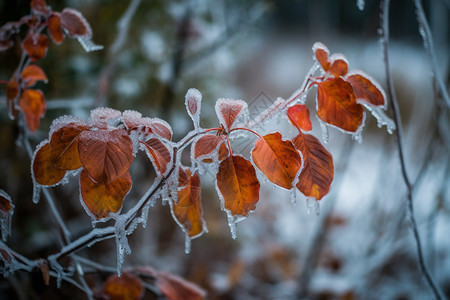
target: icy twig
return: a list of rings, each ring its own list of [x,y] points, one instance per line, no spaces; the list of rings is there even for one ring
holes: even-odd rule
[[[407,173],[402,142],[402,135],[401,118],[390,69],[388,48],[389,44],[389,10],[390,0],[385,0],[381,2],[382,40],[382,44],[386,75],[388,95],[390,99],[390,103],[393,113],[393,118],[397,129],[395,132],[403,179],[404,182],[407,188],[407,208],[409,212],[411,227],[414,237],[416,245],[419,265],[422,272],[436,299],[445,299],[440,289],[435,283],[425,262],[422,250],[421,242],[414,213],[413,198],[413,186],[411,183]]]
[[[421,0],[414,0],[417,15],[419,24],[419,30],[423,39],[425,49],[429,57],[433,76],[436,82],[445,101],[447,108],[450,108],[450,98],[446,87],[438,71],[437,67],[436,56],[434,48],[434,44],[430,28],[422,6]]]

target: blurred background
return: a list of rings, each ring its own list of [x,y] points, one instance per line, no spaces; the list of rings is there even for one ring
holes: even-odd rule
[[[300,86],[313,63],[311,46],[317,41],[324,43],[332,53],[343,53],[350,63],[350,69],[362,69],[386,88],[385,72],[379,35],[380,21],[380,1],[333,0],[219,1],[194,0],[178,1],[46,0],[55,12],[69,6],[80,11],[92,26],[94,43],[104,46],[104,50],[86,53],[76,40],[70,39],[59,45],[51,44],[46,57],[38,62],[49,78],[48,84],[38,83],[47,100],[47,112],[38,131],[31,137],[34,146],[47,137],[52,120],[67,113],[87,119],[91,108],[106,106],[120,110],[135,109],[145,116],[165,118],[172,126],[175,140],[179,140],[193,127],[185,110],[184,95],[190,87],[198,88],[203,94],[201,127],[218,127],[213,105],[218,98],[244,99],[249,105],[250,115],[257,115],[279,97],[286,98]],[[361,144],[352,140],[351,136],[331,128],[326,148],[334,155],[335,177],[330,194],[320,201],[320,215],[308,207],[300,194],[295,204],[290,201],[290,193],[263,182],[256,211],[237,225],[237,240],[231,238],[225,212],[221,211],[214,185],[214,173],[208,170],[202,177],[202,200],[205,219],[209,232],[192,241],[191,254],[184,254],[184,234],[171,217],[170,208],[159,203],[150,209],[147,228],[139,227],[129,239],[133,253],[125,258],[125,267],[146,265],[178,275],[203,287],[208,293],[208,299],[407,299],[431,299],[432,295],[420,272],[415,245],[406,208],[406,189],[402,179],[395,139],[368,114]],[[402,116],[404,145],[408,172],[414,183],[414,205],[426,261],[436,281],[450,298],[450,130],[447,107],[437,104],[441,100],[433,83],[429,61],[420,33],[413,1],[394,1],[391,5],[390,26],[391,33],[390,56],[393,78]],[[32,184],[29,159],[17,140],[19,132],[16,122],[8,118],[4,99],[5,87],[0,85],[0,187],[10,194],[16,206],[8,245],[29,258],[45,257],[58,247],[56,228],[44,200],[36,205],[32,203]],[[0,300],[22,296],[30,299],[66,297],[73,299],[85,296],[67,283],[58,291],[53,279],[49,287],[45,286],[41,274],[17,272],[12,278],[0,279]],[[422,2],[433,32],[439,74],[449,89],[450,5],[448,0],[431,0]],[[66,185],[52,189],[59,208],[74,238],[90,230],[92,222],[80,204],[77,178]],[[133,187],[124,204],[125,211],[135,203],[151,184],[155,174],[146,156],[141,152],[132,166]],[[115,268],[116,248],[112,240],[100,242],[78,254]],[[29,14],[29,1],[17,0],[0,2],[0,25]],[[0,80],[9,80],[20,60],[21,46],[0,53]],[[131,2],[139,5],[125,32],[123,45],[116,41],[121,28],[117,25]],[[261,129],[261,133],[279,131],[286,137],[294,137],[297,131],[284,118]],[[233,147],[247,157],[252,144],[237,140]],[[100,274],[88,277],[92,289],[101,289]],[[316,106],[314,88],[309,94],[307,104],[313,114]],[[317,118],[312,118],[314,135],[320,138],[322,134]],[[148,291],[145,298],[153,299]]]

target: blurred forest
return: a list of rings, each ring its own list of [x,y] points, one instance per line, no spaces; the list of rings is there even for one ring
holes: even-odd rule
[[[104,46],[104,50],[86,53],[75,39],[67,40],[59,46],[51,43],[47,56],[38,63],[48,76],[48,84],[38,83],[47,100],[47,111],[39,129],[31,136],[33,147],[47,137],[52,120],[67,113],[87,119],[92,108],[106,106],[121,110],[132,109],[151,117],[159,117],[171,124],[176,142],[193,128],[185,110],[184,95],[190,87],[198,88],[203,94],[201,126],[205,128],[219,125],[213,109],[218,97],[244,99],[249,105],[250,115],[257,115],[279,97],[287,97],[300,86],[313,61],[311,48],[316,40],[326,44],[331,52],[343,53],[349,60],[351,69],[360,69],[370,74],[386,89],[386,79],[380,40],[380,1],[332,0],[213,1],[201,0],[172,1],[46,0],[57,11],[70,7],[79,10],[92,26],[94,43]],[[193,241],[190,254],[184,254],[184,234],[172,218],[169,206],[158,203],[150,209],[147,228],[140,227],[130,237],[131,255],[126,256],[124,267],[146,265],[181,276],[205,289],[209,299],[427,299],[434,298],[419,269],[415,245],[406,208],[406,188],[402,180],[395,136],[378,127],[374,118],[368,116],[361,144],[337,130],[331,129],[327,149],[334,155],[335,177],[330,194],[320,201],[319,216],[300,199],[292,205],[289,193],[261,181],[261,198],[254,213],[237,225],[237,240],[231,238],[225,212],[221,211],[211,171],[202,175],[202,200],[208,233]],[[402,117],[405,158],[414,186],[415,213],[426,261],[434,278],[445,294],[450,298],[450,142],[449,109],[444,105],[437,105],[439,96],[433,83],[429,60],[420,32],[413,1],[392,1],[390,15],[390,54],[392,74]],[[55,224],[44,201],[32,204],[33,189],[28,156],[17,140],[20,131],[15,121],[9,120],[5,107],[5,87],[0,85],[0,187],[11,195],[15,208],[8,245],[28,258],[45,257],[59,247]],[[15,272],[14,276],[0,279],[0,299],[82,299],[87,296],[66,282],[58,290],[54,279],[46,286],[40,273]],[[450,84],[450,2],[446,0],[422,1],[433,35],[439,74],[448,90]],[[91,229],[91,220],[80,204],[77,178],[72,178],[68,184],[52,189],[57,206],[74,238]],[[124,203],[124,209],[131,207],[149,187],[155,175],[151,163],[140,153],[131,169],[133,186]],[[114,268],[116,264],[116,248],[113,240],[105,240],[77,254]],[[0,26],[30,13],[29,0],[0,1]],[[20,61],[20,43],[0,54],[0,80],[8,80]],[[282,128],[286,136],[295,136],[295,131],[285,119],[266,127],[268,133]],[[139,4],[126,29],[117,25],[131,2]],[[100,289],[104,274],[88,274],[87,279],[92,289]],[[235,149],[248,157],[251,144],[240,140]],[[313,118],[313,135],[322,137],[318,120]],[[315,112],[314,92],[306,104]],[[123,43],[117,42],[121,30],[125,30]],[[157,298],[148,290],[144,299]]]

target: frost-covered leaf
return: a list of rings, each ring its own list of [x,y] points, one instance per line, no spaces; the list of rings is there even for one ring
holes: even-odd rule
[[[124,271],[120,277],[115,274],[110,275],[104,284],[102,292],[106,299],[115,300],[137,300],[142,298],[144,292],[143,285],[140,278],[130,272]]]
[[[163,120],[156,118],[143,118],[141,114],[135,111],[128,110],[123,112],[123,120],[126,126],[129,131],[135,131],[144,136],[151,134],[156,134],[167,140],[171,140],[172,134],[172,130],[169,124]]]
[[[358,102],[364,102],[376,106],[385,106],[385,95],[383,90],[377,82],[366,74],[365,74],[360,71],[356,71],[358,72],[353,72],[346,77],[346,81],[350,83],[353,89],[355,95]]]
[[[52,133],[50,138],[51,154],[51,159],[54,165],[58,168],[68,170],[74,170],[80,168],[82,165],[79,157],[78,146],[78,138],[81,132],[88,130],[89,128],[85,122],[80,120],[79,121],[74,119],[70,122],[63,125],[57,130]]]
[[[254,149],[252,151],[252,157],[255,164],[264,174],[270,181],[286,189],[290,189],[297,173],[303,164],[300,156],[290,140],[283,141],[280,132],[276,132],[264,136],[258,139],[255,143]]]
[[[290,122],[299,130],[309,131],[312,130],[312,125],[310,120],[309,111],[306,106],[307,105],[301,104],[297,104],[288,108],[287,115]]]
[[[53,12],[50,16],[47,21],[47,29],[50,36],[55,44],[60,44],[64,41],[65,37],[65,36],[62,30],[61,23],[61,18],[59,13],[57,13]]]
[[[172,212],[178,223],[190,238],[196,237],[202,234],[204,230],[204,221],[202,217],[201,188],[201,183],[200,176],[196,173],[192,174],[190,169],[180,168],[179,175],[179,179],[178,202],[176,203],[172,200],[171,206]]]
[[[327,72],[337,78],[337,77],[344,76],[348,71],[348,63],[345,58],[341,55],[335,58],[334,55],[331,57],[331,61],[332,59],[331,65]]]
[[[46,75],[42,69],[38,66],[33,64],[29,64],[23,71],[21,75],[23,81],[25,85],[25,86],[29,87],[34,85],[37,81],[43,81],[47,83],[48,79]]]
[[[219,146],[218,154],[219,161],[221,161],[227,157],[229,152],[225,142],[226,140],[225,136],[208,135],[204,135],[194,142],[192,148],[192,156],[196,159],[201,159],[205,162],[210,162],[210,160],[214,158],[216,151]]]
[[[165,297],[169,300],[200,300],[205,299],[206,295],[205,291],[196,285],[192,283],[187,281],[180,277],[166,272],[158,271],[157,274],[157,287]]]
[[[19,91],[19,89],[18,80],[14,77],[7,83],[6,88],[6,97],[8,114],[11,119],[15,118],[17,111],[15,105],[15,100],[18,95]]]
[[[4,191],[5,190],[0,189],[0,224],[2,240],[6,241],[7,237],[11,234],[11,224],[12,216],[14,212],[14,206],[12,202],[12,200],[9,194]]]
[[[142,142],[146,147],[150,156],[152,162],[156,171],[161,175],[165,174],[169,163],[171,160],[171,153],[166,145],[160,140],[156,138],[151,138],[144,142]]]
[[[199,128],[199,122],[201,106],[202,94],[196,89],[192,88],[187,91],[185,98],[185,103],[187,111],[192,120],[193,120],[195,128]]]
[[[323,44],[319,42],[316,42],[313,46],[314,58],[317,60],[324,70],[324,71],[328,71],[330,67],[329,55],[329,51],[327,47]]]
[[[90,117],[88,121],[89,124],[94,127],[105,129],[108,127],[108,121],[117,121],[117,123],[122,115],[120,111],[107,107],[100,107],[90,111]]]
[[[89,24],[82,14],[78,11],[74,9],[70,8],[65,8],[60,15],[60,21],[61,25],[67,32],[68,36],[73,37],[88,37],[88,38],[92,37],[92,32],[91,28]]]
[[[45,115],[46,110],[46,106],[43,93],[39,90],[26,89],[23,92],[19,100],[19,105],[23,112],[24,113],[28,129],[32,132],[36,131],[40,125],[40,118]]]
[[[108,130],[101,129],[93,131],[82,131],[78,138],[78,151],[81,162],[84,168],[89,175],[95,182],[105,184],[110,183],[127,172],[133,160],[133,145],[131,140],[125,130],[118,129],[114,130]]]
[[[215,110],[220,122],[225,128],[226,131],[229,131],[232,127],[234,123],[242,114],[246,113],[247,109],[247,103],[241,100],[225,99],[221,98],[216,101]]]
[[[32,0],[30,4],[30,6],[32,10],[35,14],[38,14],[43,16],[47,16],[50,12],[51,10],[49,6],[47,6],[45,0]]]
[[[130,174],[128,171],[108,183],[98,183],[92,180],[86,171],[87,170],[82,170],[80,177],[80,188],[82,200],[89,211],[95,218],[100,219],[108,217],[110,212],[116,213],[122,206],[123,200],[130,190],[132,182]]]
[[[313,197],[319,200],[328,193],[334,176],[334,169],[333,160],[331,155],[318,139],[312,135],[300,133],[292,141],[296,149],[300,150],[303,156],[303,168],[299,176],[296,186],[306,197]]]
[[[351,84],[340,78],[331,78],[318,84],[318,94],[317,92],[318,109],[317,114],[320,119],[326,123],[333,125],[340,128],[345,131],[352,132],[356,132],[363,122],[364,114],[364,107],[356,102],[356,98]]]
[[[255,209],[255,206],[259,199],[259,194],[260,184],[257,178],[255,169],[251,163],[243,157],[239,155],[234,155],[228,157],[220,163],[218,172],[216,176],[218,189],[224,200],[224,208],[234,215],[247,216],[249,212]]]
[[[51,160],[51,149],[50,144],[47,140],[38,146],[33,158],[32,165],[32,169],[34,178],[36,182],[42,185],[49,186],[54,185],[60,182],[64,177],[67,171],[55,167]]]
[[[46,55],[49,44],[49,40],[47,36],[43,34],[34,34],[30,32],[29,32],[25,38],[22,43],[23,48],[31,59],[32,61],[36,61],[41,59],[45,57]]]

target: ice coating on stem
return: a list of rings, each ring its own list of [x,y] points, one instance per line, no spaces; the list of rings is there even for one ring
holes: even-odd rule
[[[194,88],[190,88],[187,92],[185,96],[185,101],[186,109],[194,124],[194,128],[199,131],[200,125],[200,116],[201,106],[202,94],[198,90]]]
[[[386,126],[386,129],[389,134],[392,134],[393,132],[396,128],[395,124],[392,119],[389,118],[385,113],[383,108],[371,105],[364,103],[362,103],[371,114],[376,118],[378,127],[381,128],[382,126]]]
[[[117,252],[117,273],[119,277],[121,274],[123,262],[124,262],[125,254],[131,254],[131,249],[128,243],[126,226],[127,222],[126,216],[122,215],[117,215],[116,222],[114,226]]]
[[[6,242],[7,238],[11,233],[11,222],[14,211],[14,206],[11,199],[10,195],[5,192],[4,190],[0,189],[0,194],[1,200],[0,205],[1,203],[0,210],[0,223],[2,240]]]
[[[93,42],[91,38],[92,37],[82,36],[78,36],[77,39],[85,51],[86,52],[91,52],[101,50],[104,48],[103,45],[98,45]]]

